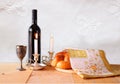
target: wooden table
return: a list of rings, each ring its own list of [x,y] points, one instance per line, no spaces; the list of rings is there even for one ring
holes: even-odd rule
[[[107,83],[117,84],[115,83],[120,84],[120,76],[112,77],[104,78],[88,79],[84,79],[80,78],[77,74],[73,73],[69,73],[61,72],[56,70],[52,67],[47,66],[47,68],[46,66],[43,70],[35,71],[29,71],[29,75],[27,76],[29,76],[26,81],[26,84],[37,84],[35,83],[39,84],[37,83],[44,84],[78,84],[82,83],[80,84],[87,83],[105,83],[109,84]],[[0,63],[0,75],[3,74],[11,74],[15,72],[16,72],[16,67],[19,65],[15,63]],[[120,70],[120,65],[114,65],[114,67],[118,67],[118,70]],[[24,70],[22,73],[24,74]],[[17,73],[16,76],[17,78]],[[19,73],[21,73],[20,71]],[[7,83],[7,80],[6,81]]]

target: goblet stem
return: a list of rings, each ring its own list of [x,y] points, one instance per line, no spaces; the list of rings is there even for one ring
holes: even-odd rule
[[[20,69],[23,69],[22,64],[22,60],[20,60]]]
[[[20,60],[20,69],[18,70],[23,71],[25,70],[22,65],[22,60]]]

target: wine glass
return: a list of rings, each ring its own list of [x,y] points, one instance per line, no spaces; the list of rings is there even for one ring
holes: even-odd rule
[[[27,47],[23,45],[16,45],[16,53],[20,61],[20,68],[17,69],[21,71],[25,70],[22,65],[22,61],[25,56],[26,52],[26,49]]]

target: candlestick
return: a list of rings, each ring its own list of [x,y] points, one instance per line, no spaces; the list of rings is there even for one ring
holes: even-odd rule
[[[51,34],[50,39],[50,44],[49,49],[50,47],[49,51],[52,52],[53,52],[54,43],[54,39],[53,34]]]
[[[38,60],[39,54],[33,54],[34,58],[34,62],[35,61],[33,65],[33,70],[39,70],[44,68],[45,66],[46,65],[42,65],[37,62]]]
[[[53,56],[54,52],[48,51],[49,55],[49,60],[52,61]]]
[[[47,65],[50,66],[51,66],[51,64],[54,52],[52,52],[48,51],[49,55],[50,56],[42,56],[42,62]]]

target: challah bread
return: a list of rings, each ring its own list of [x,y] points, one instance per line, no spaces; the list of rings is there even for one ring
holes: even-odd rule
[[[55,58],[52,60],[51,65],[57,68],[66,69],[71,69],[70,59],[69,54],[65,51],[60,52],[56,53]]]

